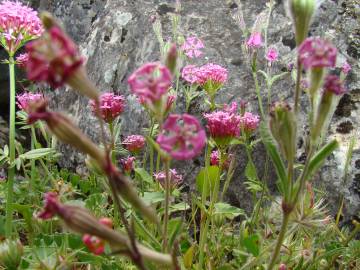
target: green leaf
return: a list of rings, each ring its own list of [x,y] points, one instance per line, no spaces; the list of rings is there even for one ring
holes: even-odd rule
[[[262,70],[257,71],[262,75],[267,83],[269,82],[269,78],[267,73]]]
[[[289,73],[287,72],[283,72],[283,73],[273,76],[268,83],[269,83],[269,87],[271,87],[275,82],[283,77]]]
[[[165,194],[162,192],[145,192],[142,198],[143,200],[146,204],[153,204],[164,201],[165,197]]]
[[[261,137],[267,151],[271,158],[276,170],[276,172],[278,176],[282,186],[283,190],[287,190],[288,183],[287,182],[287,175],[286,171],[285,166],[277,149],[271,135],[270,134],[268,128],[264,122],[262,122],[260,126],[260,131]]]
[[[193,264],[193,260],[195,248],[195,245],[192,245],[186,252],[183,256],[183,259],[184,265],[186,268],[187,269],[191,269]]]
[[[170,220],[169,219],[168,232],[169,234],[170,232],[169,242],[169,246],[173,246],[175,240],[179,234],[180,234],[183,222],[181,218],[174,218]]]
[[[186,211],[186,210],[190,209],[190,205],[189,204],[184,202],[181,202],[173,205],[171,205],[170,210],[170,212],[182,211]]]
[[[196,185],[198,192],[202,194],[204,193],[207,198],[210,194],[210,191],[214,188],[216,181],[219,181],[218,177],[219,173],[219,167],[217,166],[210,166],[201,169],[196,178]]]
[[[56,151],[54,149],[50,148],[39,148],[41,149],[37,149],[31,150],[19,156],[19,157],[23,159],[27,159],[31,160],[32,159],[36,159],[44,157],[51,154],[55,154]]]
[[[152,177],[145,169],[141,168],[135,168],[135,172],[143,181],[148,183],[151,184],[153,183],[153,179]]]
[[[335,139],[331,141],[318,151],[317,154],[312,157],[310,161],[308,171],[305,178],[306,179],[308,180],[321,166],[327,158],[327,157],[331,155],[336,148],[338,148],[339,144],[338,143]]]
[[[230,219],[232,219],[240,215],[246,216],[244,210],[241,209],[230,205],[226,203],[224,203],[220,202],[215,204],[215,209],[214,214],[218,214],[223,215]]]
[[[255,234],[249,236],[244,239],[243,240],[243,244],[247,250],[248,252],[252,253],[255,257],[259,255],[259,236]]]

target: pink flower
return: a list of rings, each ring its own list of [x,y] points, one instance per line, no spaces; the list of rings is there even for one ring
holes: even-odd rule
[[[61,212],[63,207],[62,206],[58,199],[58,194],[54,192],[49,192],[45,194],[44,199],[44,208],[38,215],[39,218],[42,219],[49,219],[51,218],[60,212]]]
[[[182,160],[186,160],[191,159],[199,154],[202,150],[206,142],[206,135],[198,120],[195,117],[188,114],[184,114],[180,115],[176,114],[171,114],[166,120],[163,125],[162,131],[157,138],[157,142],[163,150],[170,154],[174,159]]]
[[[245,112],[244,115],[241,116],[240,121],[240,127],[246,132],[251,132],[255,131],[258,127],[260,122],[260,119],[258,115],[253,114],[249,112]]]
[[[342,71],[346,76],[351,70],[352,69],[350,64],[349,64],[346,60],[342,67]]]
[[[247,45],[250,47],[254,48],[258,48],[262,46],[262,42],[261,33],[255,32],[254,34],[253,32],[247,42]]]
[[[325,78],[324,86],[323,87],[325,91],[331,92],[338,96],[343,94],[347,91],[346,90],[344,86],[343,83],[340,78],[336,75],[327,75]]]
[[[197,83],[203,86],[206,84],[211,84],[213,85],[220,86],[226,82],[228,74],[227,70],[219,65],[211,63],[203,65],[199,68],[196,74],[197,78],[198,76]]]
[[[201,56],[203,54],[201,50],[202,49],[204,48],[204,45],[202,41],[198,38],[194,36],[190,37],[189,36],[181,47],[185,54],[186,55],[190,58],[197,58]]]
[[[270,48],[267,52],[266,56],[264,57],[271,63],[277,60],[278,56],[278,51],[274,48]]]
[[[53,26],[39,39],[31,42],[25,47],[29,56],[29,59],[26,67],[28,79],[35,81],[42,81],[46,82],[51,86],[55,88],[62,86],[67,81],[71,75],[73,75],[82,64],[84,60],[80,55],[76,45],[58,26]]]
[[[85,234],[84,236],[83,234],[82,240],[84,244],[93,254],[98,255],[104,253],[105,249],[105,241],[100,238],[96,236],[93,236],[89,234]],[[104,225],[109,226],[107,227],[112,228],[112,220],[107,218],[102,218],[98,221]]]
[[[99,100],[99,105],[100,113],[102,118],[105,122],[110,123],[124,111],[125,103],[125,98],[121,95],[115,95],[114,93],[106,92],[102,94],[101,93]],[[96,114],[97,108],[96,104],[94,100],[90,100],[89,103],[91,109],[94,114]]]
[[[129,157],[121,159],[120,162],[123,168],[123,170],[124,172],[130,174],[134,169],[135,165],[134,161],[135,163],[135,157],[133,157],[129,156]]]
[[[16,57],[16,64],[21,68],[25,68],[27,64],[29,57],[27,53],[23,53],[25,54],[20,54],[20,55]]]
[[[302,43],[299,48],[299,60],[300,62],[306,70],[311,68],[315,68],[334,67],[336,61],[337,49],[333,45],[326,41],[317,37],[310,37],[306,39]]]
[[[40,20],[36,11],[29,7],[24,5],[19,2],[8,1],[4,1],[0,3],[0,39],[4,38],[3,44],[2,44],[7,52],[13,55],[17,50],[27,42],[40,36],[43,32],[43,28]]]
[[[199,68],[194,65],[188,65],[184,67],[183,68],[181,73],[181,77],[187,82],[191,84],[197,83],[199,79],[197,75],[198,74]]]
[[[128,82],[132,92],[140,97],[144,98],[148,102],[152,103],[159,100],[168,91],[171,86],[172,81],[171,74],[167,67],[157,62],[149,63],[144,65],[138,69],[129,77]]]
[[[35,93],[27,92],[16,96],[17,102],[16,102],[19,108],[24,111],[28,113],[30,112],[30,104],[40,100],[44,100],[44,98],[42,94],[38,93]]]
[[[125,147],[128,150],[133,153],[137,153],[138,152],[144,147],[145,143],[145,139],[143,136],[139,135],[130,135],[126,137],[122,143]]]
[[[170,169],[170,191],[180,185],[183,181],[183,176],[177,173],[176,169]],[[154,172],[154,177],[161,185],[165,190],[166,186],[166,173],[162,171],[161,172],[155,173]]]
[[[211,137],[215,139],[219,143],[228,143],[228,140],[233,138],[239,136],[240,132],[240,123],[241,119],[240,115],[236,114],[230,110],[224,110],[220,111],[216,111],[211,113],[203,114],[208,123],[207,127],[209,130]]]

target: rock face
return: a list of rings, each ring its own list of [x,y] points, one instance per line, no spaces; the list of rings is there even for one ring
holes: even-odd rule
[[[128,105],[123,121],[123,134],[141,132],[141,128],[147,126],[148,120],[133,96],[129,96],[126,80],[133,70],[145,62],[159,60],[159,48],[157,40],[153,32],[150,17],[155,14],[162,21],[164,37],[170,37],[171,25],[170,16],[175,10],[174,1],[146,0],[141,1],[117,0],[62,0],[56,1],[38,0],[32,2],[36,8],[54,13],[63,23],[68,32],[79,44],[83,53],[87,58],[87,68],[91,78],[102,91],[111,90],[128,96]],[[329,205],[334,213],[339,208],[341,195],[345,196],[345,212],[348,218],[359,213],[360,207],[360,148],[357,140],[354,150],[351,167],[347,181],[343,182],[343,174],[344,158],[349,140],[353,135],[358,138],[360,128],[359,113],[360,84],[359,75],[360,39],[359,4],[357,0],[339,0],[335,1],[324,1],[318,12],[312,26],[311,35],[327,36],[339,48],[338,67],[347,59],[353,68],[347,79],[347,85],[351,91],[342,98],[332,123],[329,137],[337,137],[342,147],[330,159],[319,176],[317,184],[326,186]],[[181,31],[185,36],[193,34],[202,39],[206,45],[205,58],[200,59],[198,63],[211,62],[222,65],[229,70],[229,80],[216,98],[218,103],[226,103],[243,99],[249,102],[248,108],[258,112],[253,80],[249,65],[241,48],[245,41],[240,26],[244,23],[250,28],[261,12],[266,9],[266,0],[240,1],[220,0],[195,1],[183,0],[181,12]],[[268,44],[275,46],[280,51],[281,59],[273,66],[273,72],[284,70],[293,59],[295,43],[290,20],[286,16],[282,1],[276,1],[269,23]],[[98,125],[90,113],[86,99],[67,89],[62,89],[53,94],[53,108],[65,111],[74,117],[82,129],[93,138],[97,137]],[[230,188],[228,199],[233,203],[249,209],[250,197],[243,184],[246,159],[241,148],[237,151],[238,167]],[[292,101],[293,82],[289,76],[275,84],[272,93],[272,100],[284,99]],[[62,165],[74,167],[81,165],[83,159],[68,148],[63,147],[67,159],[62,160]],[[187,177],[188,182],[193,181],[195,173],[194,169],[199,167],[199,159],[192,162],[178,164]],[[255,150],[254,159],[262,175],[265,162],[264,149],[259,145]],[[191,107],[191,113],[199,115],[205,110],[202,100],[197,100]],[[271,190],[275,190],[274,181],[276,176],[271,172],[268,179]],[[307,102],[305,95],[302,101],[302,110],[306,112]],[[264,59],[264,51],[259,51],[259,58]],[[265,60],[260,60],[260,65],[265,68]],[[299,123],[300,129],[304,130],[304,123]],[[242,10],[244,20],[242,23],[240,10]],[[267,90],[261,89],[265,98]]]

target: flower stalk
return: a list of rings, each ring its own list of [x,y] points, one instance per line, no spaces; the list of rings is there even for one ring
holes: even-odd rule
[[[13,202],[14,188],[15,168],[14,164],[15,156],[15,97],[16,93],[15,86],[15,72],[14,65],[15,65],[13,56],[10,55],[9,60],[9,66],[10,88],[10,121],[9,134],[9,160],[10,166],[8,170],[7,188],[6,203],[6,213],[5,230],[5,234],[7,238],[11,237],[13,229]]]

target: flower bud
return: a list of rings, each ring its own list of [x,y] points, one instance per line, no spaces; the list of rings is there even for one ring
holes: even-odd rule
[[[177,48],[175,43],[173,44],[172,44],[168,51],[166,61],[166,65],[167,67],[174,76],[175,70],[176,72],[177,58]]]
[[[6,240],[0,244],[0,266],[5,268],[3,269],[17,269],[20,264],[23,253],[23,248],[22,244],[18,241],[14,241],[8,239]]]
[[[287,268],[286,264],[282,263],[280,264],[278,269],[281,270],[287,270]]]
[[[295,154],[296,138],[296,131],[297,127],[296,126],[295,117],[293,112],[288,104],[284,102],[277,102],[271,107],[270,118],[270,129],[273,136],[277,142],[279,146],[284,157],[289,161],[293,160]]]
[[[295,34],[296,44],[299,46],[302,42],[307,36],[312,17],[315,11],[316,7],[316,1],[314,0],[289,0],[289,4],[290,12],[293,22],[295,30]]]
[[[311,138],[313,142],[317,140],[319,136],[321,136],[322,132],[327,129],[327,127],[330,121],[336,106],[339,100],[339,97],[346,92],[345,88],[343,87],[343,83],[338,76],[334,75],[329,75],[325,78],[324,89],[322,95],[318,104],[314,120],[314,123],[311,132]]]

